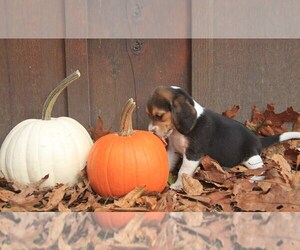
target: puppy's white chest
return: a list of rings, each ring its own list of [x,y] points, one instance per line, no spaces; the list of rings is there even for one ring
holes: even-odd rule
[[[176,130],[170,135],[169,140],[169,147],[173,149],[174,151],[183,155],[184,154],[186,149],[188,145],[188,143],[185,137],[177,131]]]

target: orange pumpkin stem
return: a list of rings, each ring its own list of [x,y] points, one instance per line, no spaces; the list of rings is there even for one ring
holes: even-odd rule
[[[136,104],[132,98],[130,98],[126,103],[123,109],[121,117],[120,128],[118,134],[120,136],[129,136],[133,134],[132,117],[133,111],[135,110],[136,106]]]

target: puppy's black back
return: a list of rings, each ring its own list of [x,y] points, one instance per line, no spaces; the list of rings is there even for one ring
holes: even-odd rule
[[[251,157],[251,156],[259,154],[262,148],[261,143],[257,136],[248,129],[242,124],[232,119],[228,118],[209,110],[205,109],[204,113],[198,118],[195,126],[191,132],[187,136],[189,140],[189,145],[186,152],[188,158],[192,160],[199,160],[203,155],[208,155],[218,161],[223,167],[230,167],[238,164]]]

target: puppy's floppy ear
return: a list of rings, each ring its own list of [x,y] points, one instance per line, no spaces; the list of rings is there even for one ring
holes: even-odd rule
[[[182,95],[175,97],[172,103],[172,113],[174,124],[177,130],[182,134],[188,134],[194,127],[196,123],[197,117],[197,113],[194,107],[193,106],[185,96]]]

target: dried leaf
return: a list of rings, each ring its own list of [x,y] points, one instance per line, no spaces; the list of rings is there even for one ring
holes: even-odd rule
[[[193,200],[197,202],[201,202],[205,204],[209,204],[211,203],[211,199],[207,197],[203,196],[192,195],[178,194],[181,196],[187,198],[191,200]]]
[[[247,193],[237,194],[235,200],[237,203],[237,207],[238,207],[245,211],[260,211],[279,212],[277,211],[287,212],[300,211],[300,201],[299,190],[295,190],[290,187],[287,187],[279,184],[275,184],[270,188],[269,192],[255,191]]]
[[[133,243],[136,236],[136,235],[140,229],[144,219],[144,214],[139,214],[137,213],[133,219],[131,219],[127,225],[117,233],[115,234],[114,239],[118,242],[124,244],[128,244]]]
[[[123,208],[128,208],[133,207],[136,202],[137,199],[143,194],[145,190],[145,186],[141,187],[137,187],[126,195],[118,200],[115,200],[114,203],[117,206]]]
[[[292,107],[287,108],[287,110],[281,113],[276,114],[274,104],[268,104],[266,109],[262,114],[256,106],[254,106],[253,111],[252,120],[250,121],[246,121],[246,126],[250,129],[258,134],[265,136],[268,136],[276,134],[280,134],[287,131],[283,126],[286,122],[296,123],[300,116],[300,113],[294,111]]]
[[[171,190],[168,192],[163,193],[160,199],[157,203],[156,209],[154,210],[159,211],[164,211],[169,212],[173,211],[174,205],[174,201],[176,194],[173,190]]]
[[[292,130],[296,132],[300,132],[300,115],[297,120],[293,125],[293,129]]]
[[[235,105],[229,110],[227,110],[222,113],[222,115],[227,117],[230,118],[234,118],[239,110],[241,108],[237,105]]]
[[[71,210],[69,208],[65,207],[63,203],[61,201],[58,205],[58,211],[61,212],[70,212]]]
[[[229,172],[232,173],[242,173],[248,170],[249,169],[244,166],[240,165],[237,166],[233,167],[229,169]]]
[[[262,190],[264,193],[268,192],[271,188],[272,187],[272,183],[267,181],[261,181],[257,183],[257,186],[262,189]]]
[[[203,223],[203,213],[198,213],[197,216],[191,216],[187,213],[183,213],[183,219],[185,222],[187,224],[192,227],[199,226]]]
[[[211,200],[210,204],[214,206],[218,205],[221,206],[224,212],[228,212],[232,211],[231,202],[231,193],[230,191],[218,190],[219,191],[215,190],[217,191],[206,195],[205,197],[211,198],[209,199]]]
[[[255,183],[249,182],[249,180],[247,179],[238,179],[235,184],[232,190],[232,194],[236,195],[240,193],[246,193],[251,192],[256,185]]]
[[[201,179],[207,182],[212,183],[223,184],[227,179],[231,177],[231,175],[227,172],[214,160],[208,156],[207,156],[200,158],[200,162],[202,165],[204,170],[200,170],[199,173]]]
[[[150,210],[154,210],[156,208],[157,204],[157,198],[153,196],[143,196],[141,197],[137,199],[136,198],[136,203],[140,205],[140,206],[144,206],[148,209]]]
[[[283,178],[285,182],[286,183],[290,183],[290,182],[292,179],[291,167],[288,163],[284,158],[282,155],[275,154],[271,159],[278,164],[279,170],[280,168],[280,173]]]
[[[156,228],[152,227],[143,227],[138,231],[136,236],[139,241],[147,243],[145,244],[153,247],[156,243],[156,241],[158,237],[158,232]],[[147,247],[146,245],[145,247]]]
[[[203,187],[201,183],[197,180],[191,177],[190,175],[183,173],[182,176],[183,189],[186,194],[191,195],[201,195],[203,191]]]
[[[195,212],[204,212],[208,209],[203,204],[191,201],[187,199],[181,198],[180,197],[179,202],[182,203],[178,206],[175,206],[175,211]]]
[[[60,236],[58,242],[58,247],[59,249],[70,250],[72,249],[70,245],[66,242],[64,240],[62,236]]]
[[[293,176],[292,178],[291,185],[291,186],[293,189],[293,190],[297,189],[295,190],[300,190],[300,172],[296,172]]]
[[[104,136],[110,133],[110,128],[106,130],[103,129],[103,121],[101,117],[99,116],[98,115],[97,122],[97,128],[90,127],[90,133],[93,140],[95,141]]]
[[[48,198],[49,196],[49,200],[48,202],[44,207],[39,210],[43,211],[46,211],[51,210],[55,208],[57,208],[58,205],[62,200],[65,194],[65,191],[68,187],[67,183],[62,185],[58,185],[58,188],[53,189],[53,191],[48,193],[47,196]]]
[[[58,214],[50,220],[48,225],[49,229],[48,237],[47,238],[45,242],[43,242],[43,248],[47,249],[48,248],[52,246],[53,242],[56,242],[60,236],[62,234],[65,223],[65,219],[67,215],[67,213],[61,213],[59,214]]]

